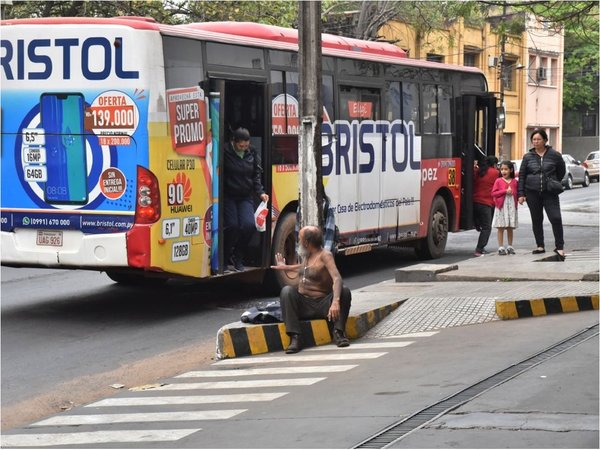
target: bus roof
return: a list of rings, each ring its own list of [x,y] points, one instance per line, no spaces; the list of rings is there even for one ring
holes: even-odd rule
[[[249,22],[207,22],[182,25],[190,28],[261,39],[298,44],[298,30],[276,26],[267,25]],[[406,52],[399,47],[385,42],[367,41],[323,33],[322,36],[322,48],[327,48],[344,50],[363,53],[370,53],[382,55],[406,58],[407,56]]]
[[[159,26],[155,19],[145,17],[133,16],[120,16],[109,18],[85,17],[56,17],[38,18],[16,19],[2,20],[0,23],[1,26],[15,25],[59,25],[64,24],[71,25],[120,25],[138,29],[159,31]]]
[[[169,35],[201,39],[232,44],[238,44],[292,51],[298,51],[298,30],[249,22],[211,22],[175,25],[160,24],[153,18],[133,16],[121,16],[108,18],[80,17],[58,17],[0,20],[0,25],[57,25],[61,24],[84,25],[114,25],[125,26],[140,30],[156,31]],[[367,41],[328,34],[322,34],[323,55],[354,59],[369,60],[382,63],[400,64],[406,66],[467,72],[483,74],[481,70],[475,67],[461,66],[408,58],[406,52],[399,47],[385,42]]]

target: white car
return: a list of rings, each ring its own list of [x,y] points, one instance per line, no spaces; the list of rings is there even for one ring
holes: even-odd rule
[[[591,180],[600,181],[600,151],[593,151],[588,155],[582,165],[587,168],[589,176]]]

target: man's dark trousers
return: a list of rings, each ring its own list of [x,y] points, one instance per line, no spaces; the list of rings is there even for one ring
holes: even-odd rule
[[[286,286],[282,290],[280,296],[283,319],[285,323],[287,334],[301,334],[300,320],[305,320],[322,319],[326,320],[333,298],[333,292],[326,296],[318,298],[307,297],[299,293],[296,287]],[[351,303],[351,291],[343,286],[340,301],[340,315],[334,324],[334,328],[345,332],[345,327],[349,314]]]

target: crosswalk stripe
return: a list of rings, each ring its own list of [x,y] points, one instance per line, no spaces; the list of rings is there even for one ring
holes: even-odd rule
[[[202,430],[199,428],[194,429],[160,430],[132,430],[102,431],[63,433],[25,434],[3,435],[1,442],[2,447],[30,447],[76,445],[87,444],[122,443],[148,442],[155,441],[161,442],[170,441],[175,441]]]
[[[223,377],[251,376],[254,375],[275,375],[292,374],[315,373],[344,372],[357,367],[357,365],[336,365],[332,366],[317,366],[281,367],[265,368],[243,369],[216,370],[210,371],[192,371],[179,375],[173,378],[200,378]]]
[[[400,335],[387,336],[383,336],[380,338],[385,339],[402,339],[407,338],[426,337],[430,337],[434,335],[439,333],[439,331],[430,331],[428,332],[417,332],[404,334]]]
[[[287,394],[287,392],[277,392],[275,393],[257,393],[235,394],[217,395],[195,396],[172,396],[150,397],[134,397],[112,398],[102,400],[84,406],[87,407],[121,406],[167,405],[184,404],[226,403],[271,401]]]
[[[228,419],[248,410],[246,409],[238,409],[234,410],[185,411],[153,413],[104,414],[76,415],[60,415],[34,423],[30,426],[66,426],[119,423],[154,422],[188,421],[221,420]]]
[[[230,365],[251,364],[279,362],[296,362],[300,363],[306,361],[350,360],[373,359],[378,358],[388,353],[386,352],[374,352],[372,353],[347,353],[325,354],[316,354],[318,355],[306,354],[285,356],[267,357],[253,357],[229,359],[221,360],[217,362],[213,363],[213,365]]]
[[[324,376],[319,378],[307,378],[285,379],[268,379],[254,380],[232,381],[205,382],[197,383],[181,383],[169,384],[151,389],[157,391],[186,390],[201,389],[223,389],[272,387],[295,386],[304,386],[311,385],[326,379]]]
[[[352,344],[344,350],[374,349],[383,348],[396,348],[405,347],[414,343],[414,341],[398,341],[396,342],[384,342],[362,343],[358,343]],[[317,346],[305,350],[309,352],[312,351],[339,351],[336,347],[326,346]]]

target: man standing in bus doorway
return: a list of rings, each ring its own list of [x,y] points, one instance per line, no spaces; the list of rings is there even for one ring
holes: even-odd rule
[[[261,165],[260,155],[250,144],[250,132],[244,128],[239,128],[232,132],[232,140],[225,145],[224,158],[224,196],[223,205],[224,227],[224,256],[227,266],[227,270],[241,272],[245,270],[243,261],[249,241],[256,230],[254,215],[255,204],[254,206],[255,195],[265,202],[269,201],[269,196],[265,193],[261,180],[263,171]]]
[[[496,179],[500,177],[500,173],[497,167],[498,159],[492,155],[486,156],[477,166],[477,161],[474,167],[473,212],[476,229],[480,232],[474,256],[479,257],[487,253],[485,249],[490,237],[492,226],[492,222],[495,205],[491,193]]]
[[[351,305],[351,293],[349,289],[343,286],[341,276],[336,266],[333,254],[323,247],[323,232],[316,226],[306,226],[300,230],[299,235],[298,254],[303,262],[295,265],[287,265],[283,256],[279,253],[275,254],[276,264],[271,269],[279,270],[298,271],[299,286],[285,286],[280,294],[282,313],[287,333],[290,338],[290,343],[285,353],[298,353],[302,348],[302,342],[300,320],[325,319],[334,324],[333,337],[338,347],[349,347],[349,341],[345,335],[345,328]]]

